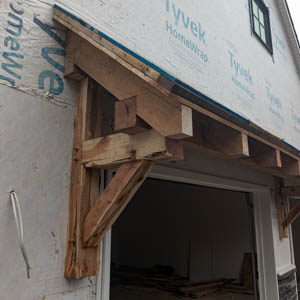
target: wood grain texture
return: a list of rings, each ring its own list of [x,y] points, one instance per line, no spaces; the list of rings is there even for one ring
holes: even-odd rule
[[[192,136],[192,114],[191,109],[173,100],[169,99],[150,86],[133,72],[105,53],[96,48],[88,42],[71,32],[70,31],[68,38],[72,46],[69,51],[75,51],[75,64],[90,76],[119,100],[125,100],[132,97],[136,97],[137,105],[137,115],[164,136],[177,139],[180,139]]]
[[[159,161],[180,160],[184,158],[183,151],[183,145],[181,141],[169,139],[162,136],[153,129],[145,132],[134,135],[129,135],[121,133],[86,141],[84,142],[82,147],[83,151],[82,156],[82,161],[87,168],[114,168],[120,166],[122,163],[137,160],[144,160],[144,159],[158,162]]]
[[[90,117],[92,96],[89,92],[90,88],[89,78],[85,78],[80,82],[76,115],[75,119],[74,138],[72,162],[72,167],[71,182],[69,204],[69,220],[67,238],[67,247],[65,267],[65,277],[78,279],[90,276],[94,276],[98,274],[99,264],[99,247],[83,249],[82,240],[82,231],[83,219],[90,209],[91,205],[90,198],[91,189],[90,181],[91,183],[92,174],[90,170],[86,170],[84,166],[81,163],[81,159],[82,153],[81,148],[84,140],[90,138],[92,134],[88,125],[90,122]],[[93,194],[95,195],[95,190],[93,190]]]
[[[243,132],[239,131],[198,113],[194,111],[193,122],[193,130],[194,136],[186,140],[191,142],[217,152],[223,153],[228,156],[235,158],[241,157],[245,157],[249,156],[249,152],[248,139],[247,135]]]
[[[263,167],[276,168],[282,168],[281,154],[279,150],[271,147],[254,139],[250,137],[249,138],[249,145],[250,157],[257,163],[263,166]]]
[[[97,200],[85,219],[84,226],[84,241],[86,246],[92,247],[98,244],[106,233],[111,227],[128,203],[145,180],[153,165],[153,162],[143,160],[141,161],[136,161],[122,164],[102,194]]]
[[[151,127],[137,115],[137,105],[136,96],[128,99],[121,101],[116,102],[115,106],[114,125],[114,130],[118,132],[122,132],[128,134],[135,134],[143,132],[149,130]]]

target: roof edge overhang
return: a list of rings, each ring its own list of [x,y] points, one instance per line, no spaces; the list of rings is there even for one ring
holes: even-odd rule
[[[294,57],[295,63],[298,72],[299,78],[300,76],[300,46],[299,41],[294,25],[290,12],[288,5],[286,1],[287,0],[278,0],[278,7],[284,23],[286,29],[287,37],[290,43]]]

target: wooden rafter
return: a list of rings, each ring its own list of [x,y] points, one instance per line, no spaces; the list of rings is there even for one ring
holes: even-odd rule
[[[249,144],[249,156],[257,163],[265,167],[272,168],[282,168],[282,165],[280,151],[269,146],[259,141],[250,137],[248,138]]]
[[[152,168],[153,162],[144,160],[132,162],[122,164],[105,190],[97,200],[85,219],[84,228],[84,241],[86,246],[92,247],[98,245],[101,240],[107,231],[118,217],[144,181]]]
[[[298,158],[296,159],[293,157],[284,153],[281,154],[282,166],[283,170],[287,175],[294,176],[300,176],[300,161]]]

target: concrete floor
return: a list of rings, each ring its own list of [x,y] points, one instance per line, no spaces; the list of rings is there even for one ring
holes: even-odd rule
[[[159,300],[191,300],[194,298],[186,297],[182,297],[170,294],[170,293],[151,288],[138,287],[130,286],[116,286],[111,289],[111,295],[110,299],[113,300],[154,300],[152,299]],[[208,296],[198,298],[204,300],[255,300],[255,297],[251,295],[240,294],[234,293],[225,293],[219,292]]]

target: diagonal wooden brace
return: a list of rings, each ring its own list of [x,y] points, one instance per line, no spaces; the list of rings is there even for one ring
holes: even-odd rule
[[[150,161],[141,160],[143,161],[136,161],[122,164],[104,191],[95,203],[86,217],[84,224],[84,242],[87,247],[93,247],[97,246],[108,230],[113,224],[145,180],[154,163]]]

